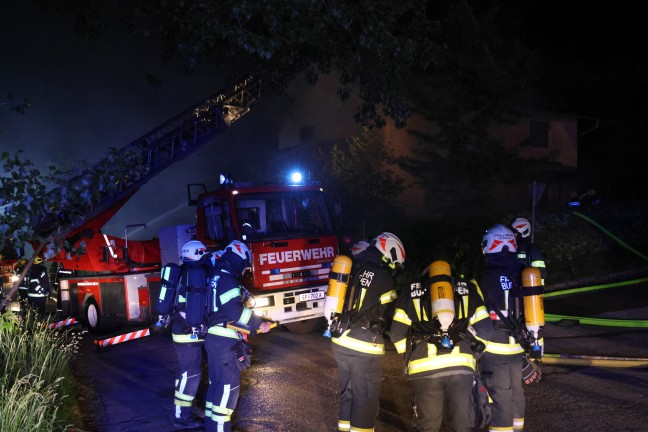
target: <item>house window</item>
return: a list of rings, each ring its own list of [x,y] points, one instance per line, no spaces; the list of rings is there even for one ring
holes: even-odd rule
[[[541,121],[530,121],[529,130],[529,144],[531,147],[542,148],[549,148],[549,122]]]

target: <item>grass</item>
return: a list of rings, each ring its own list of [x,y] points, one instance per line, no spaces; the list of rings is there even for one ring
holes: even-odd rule
[[[27,430],[33,432],[48,432],[65,431],[81,421],[76,408],[76,382],[73,378],[71,366],[74,357],[78,350],[81,335],[70,331],[48,330],[41,319],[28,308],[23,318],[8,311],[0,316],[0,364],[4,365],[5,372],[0,378],[0,430],[4,432],[21,432]]]

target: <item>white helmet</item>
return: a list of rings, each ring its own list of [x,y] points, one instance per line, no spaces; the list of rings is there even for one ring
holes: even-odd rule
[[[207,251],[206,247],[201,241],[193,240],[188,242],[184,245],[182,249],[181,258],[183,262],[196,261],[200,260]]]
[[[396,235],[388,232],[383,232],[371,241],[371,244],[375,246],[382,254],[387,263],[393,268],[397,266],[403,266],[405,261],[405,251],[402,243]]]
[[[486,230],[481,243],[483,253],[490,254],[503,252],[505,249],[509,252],[516,252],[517,246],[515,239],[515,235],[512,230],[501,224],[497,224]]]
[[[242,259],[244,263],[244,267],[249,266],[251,261],[251,255],[249,250],[247,246],[243,242],[236,240],[234,240],[227,245],[223,251],[223,253],[230,251],[237,255]]]
[[[531,230],[531,224],[527,219],[523,218],[517,218],[512,223],[511,227],[520,234],[522,238],[526,238],[530,236]]]
[[[351,252],[354,257],[363,251],[367,249],[370,245],[368,242],[362,240],[357,242],[351,247]]]

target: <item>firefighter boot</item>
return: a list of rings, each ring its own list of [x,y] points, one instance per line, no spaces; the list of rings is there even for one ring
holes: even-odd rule
[[[192,417],[188,418],[189,419],[174,418],[173,423],[175,430],[193,430],[203,428],[204,424],[202,420]]]
[[[192,416],[193,407],[181,407],[180,410],[180,416],[173,419],[173,425],[176,430],[192,430],[204,427],[204,421],[196,418]]]
[[[199,419],[204,420],[205,416],[205,410],[197,406],[193,406],[192,408],[192,412],[193,416]]]

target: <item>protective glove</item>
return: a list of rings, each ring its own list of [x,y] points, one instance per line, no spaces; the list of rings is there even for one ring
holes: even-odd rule
[[[528,385],[540,382],[542,376],[542,372],[540,368],[537,363],[531,360],[524,356],[522,367],[522,379],[524,384]]]

